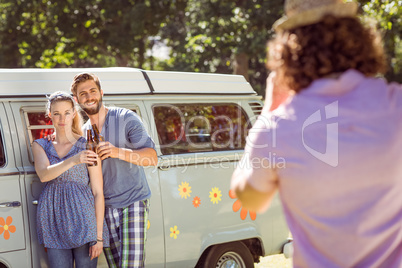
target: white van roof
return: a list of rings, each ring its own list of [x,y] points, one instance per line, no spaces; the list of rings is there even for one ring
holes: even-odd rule
[[[108,95],[133,94],[240,94],[255,95],[256,93],[243,76],[239,75],[210,74],[204,73],[179,72],[159,71],[147,71],[135,68],[113,67],[108,68],[65,68],[43,69],[0,69],[0,96],[18,96],[22,95],[37,96],[48,95],[59,90],[69,92],[72,80],[75,75],[82,72],[93,73],[99,77],[104,94]]]

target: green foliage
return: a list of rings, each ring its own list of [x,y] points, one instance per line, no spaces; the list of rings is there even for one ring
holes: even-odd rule
[[[401,40],[402,32],[402,1],[400,0],[393,1],[387,0],[361,0],[362,9],[365,15],[373,19],[378,22],[378,26],[383,33],[384,47],[388,56],[388,64],[389,66],[386,78],[391,81],[397,81],[402,82],[402,44]]]
[[[178,12],[169,17],[162,30],[162,37],[168,40],[168,44],[172,49],[172,59],[160,65],[160,68],[171,70],[178,70],[204,72],[233,73],[235,56],[243,53],[248,56],[249,74],[250,82],[258,92],[263,92],[267,72],[265,67],[266,49],[266,43],[273,33],[270,29],[274,21],[278,19],[282,13],[283,1],[276,0],[266,1],[257,0],[249,1],[234,1],[224,0],[218,1],[199,0],[195,1],[187,1],[187,5]]]
[[[84,67],[129,66],[147,69],[227,73],[239,72],[237,67],[244,67],[240,72],[246,76],[255,90],[261,94],[264,92],[267,71],[265,67],[266,57],[266,42],[274,35],[270,27],[283,13],[283,0],[161,0],[0,0],[0,67],[36,67],[43,68],[66,67]],[[377,20],[384,34],[384,44],[389,56],[389,71],[386,76],[390,80],[402,81],[402,64],[400,60],[402,56],[402,0],[359,0],[362,13]],[[167,44],[171,49],[170,58],[165,60],[157,59],[150,52],[159,39]]]
[[[6,56],[0,59],[0,65],[6,67],[36,67],[45,68],[69,66],[75,67],[104,66],[116,65],[121,66],[131,66],[142,67],[145,62],[145,54],[148,43],[148,37],[156,35],[159,31],[160,25],[170,10],[171,1],[163,0],[156,1],[146,0],[117,1],[109,0],[68,0],[64,1],[48,0],[2,0],[0,7],[1,11],[0,34],[0,52]]]

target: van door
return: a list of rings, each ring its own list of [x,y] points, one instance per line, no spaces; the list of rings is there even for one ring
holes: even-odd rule
[[[146,254],[146,258],[145,267],[151,268],[164,267],[165,259],[164,230],[163,224],[164,220],[161,201],[160,184],[158,174],[156,171],[156,167],[150,166],[152,167],[145,167],[144,169],[148,184],[151,190],[150,208],[148,222],[148,228],[146,236],[146,246],[145,250]],[[115,97],[112,101],[107,95],[104,99],[107,106],[115,106],[129,109],[137,113],[142,120],[147,131],[152,136],[149,118],[143,102],[140,98]]]
[[[30,254],[27,253],[26,246],[26,241],[25,224],[29,224],[23,216],[23,210],[24,202],[21,184],[22,175],[16,164],[16,158],[13,143],[18,142],[13,138],[16,134],[14,130],[9,125],[15,123],[8,120],[13,120],[13,116],[7,116],[5,109],[4,104],[0,102],[0,267],[2,263],[9,267],[26,267],[30,266]]]
[[[53,128],[51,120],[45,114],[45,98],[34,100],[30,98],[30,101],[20,102],[12,102],[10,105],[16,127],[19,131],[16,137],[19,141],[15,143],[19,145],[18,150],[20,154],[21,169],[23,170],[23,175],[22,179],[26,194],[25,208],[27,215],[26,220],[30,243],[28,246],[32,260],[32,267],[36,267],[47,268],[47,255],[43,246],[39,244],[37,236],[36,226],[37,204],[41,192],[44,185],[40,180],[35,171],[32,152],[31,145],[35,139],[42,138],[53,132]]]
[[[194,267],[203,251],[211,245],[259,237],[267,237],[265,248],[270,250],[272,229],[266,228],[259,228],[258,222],[264,220],[265,224],[270,224],[271,220],[265,215],[256,217],[256,213],[241,209],[239,202],[229,190],[231,176],[236,164],[242,156],[245,143],[245,138],[250,127],[249,118],[239,101],[226,99],[208,100],[197,97],[182,98],[176,103],[169,103],[165,100],[155,101],[146,105],[155,123],[153,133],[157,134],[157,139],[161,154],[159,164],[160,187],[164,217],[166,260],[166,267]]]

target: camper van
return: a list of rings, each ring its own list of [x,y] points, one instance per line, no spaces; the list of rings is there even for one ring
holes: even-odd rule
[[[146,267],[225,267],[230,264],[237,265],[232,267],[251,267],[262,256],[282,253],[285,244],[289,245],[288,230],[278,197],[274,199],[270,208],[266,213],[260,214],[245,209],[229,189],[231,176],[242,155],[248,131],[262,110],[262,101],[243,76],[232,75],[152,71],[130,68],[61,69],[0,69],[0,268],[48,267],[46,251],[38,242],[36,228],[36,209],[43,185],[36,174],[31,146],[34,140],[45,137],[53,132],[52,123],[45,113],[45,105],[50,94],[60,90],[69,92],[72,77],[81,72],[95,73],[100,78],[106,106],[124,107],[138,113],[156,145],[159,163],[156,167],[146,167],[145,172],[152,193],[146,244]]]

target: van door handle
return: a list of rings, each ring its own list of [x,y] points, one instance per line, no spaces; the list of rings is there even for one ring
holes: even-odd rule
[[[170,168],[170,166],[168,165],[164,165],[166,166],[159,166],[158,168],[163,171],[169,170]]]
[[[33,205],[38,205],[38,200],[35,200],[33,201],[32,202]]]
[[[8,202],[0,203],[0,208],[15,207],[20,207],[21,205],[22,204],[18,201],[14,201],[12,202]]]

